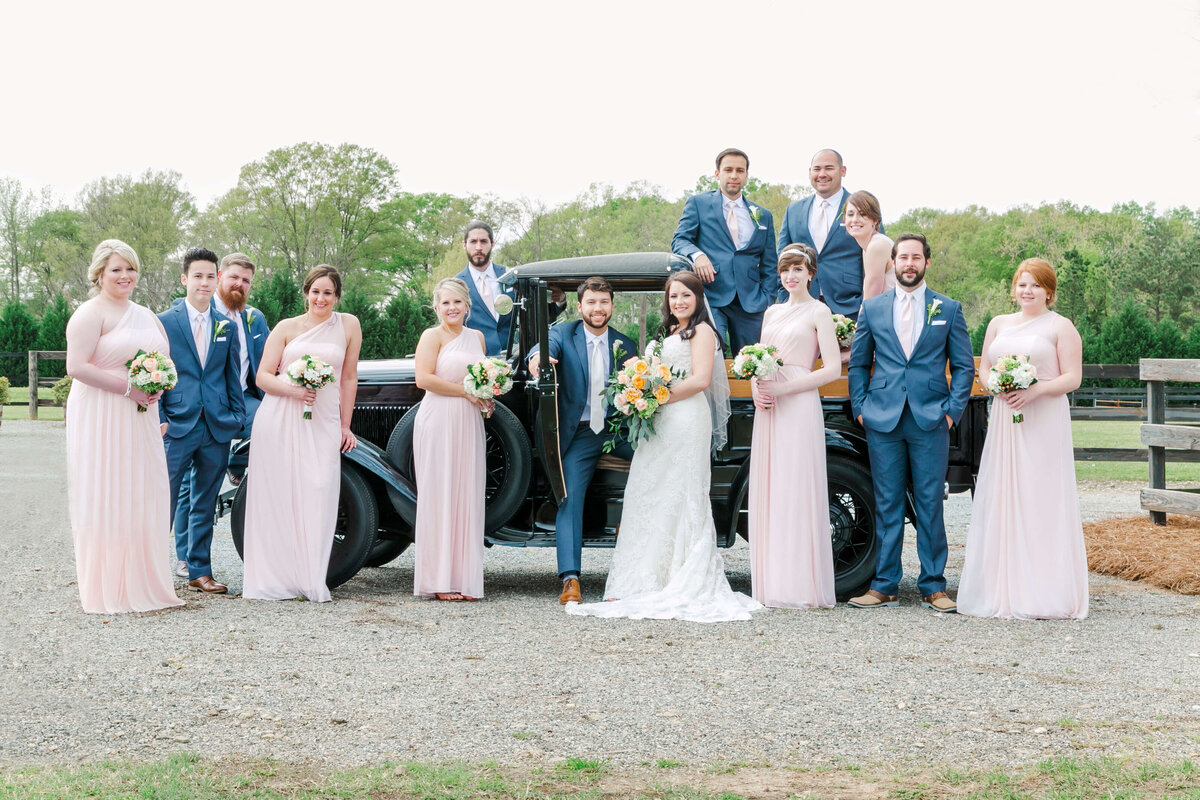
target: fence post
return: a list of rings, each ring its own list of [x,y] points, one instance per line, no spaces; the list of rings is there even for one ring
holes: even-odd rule
[[[1149,380],[1147,386],[1148,423],[1158,425],[1165,424],[1165,385],[1163,380]],[[1165,489],[1165,447],[1150,445],[1148,449],[1149,484],[1152,489]],[[1157,525],[1166,525],[1166,513],[1162,511],[1150,511],[1151,522]]]
[[[29,397],[28,416],[30,420],[38,420],[38,351],[32,350],[28,352],[28,381]]]

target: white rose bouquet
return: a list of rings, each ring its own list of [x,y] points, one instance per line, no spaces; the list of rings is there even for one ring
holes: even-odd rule
[[[501,358],[489,357],[468,365],[466,375],[463,380],[464,387],[471,396],[491,400],[510,391],[513,385],[511,367]],[[489,412],[482,412],[485,418],[489,416]]]
[[[149,352],[139,349],[135,355],[126,365],[129,369],[128,384],[149,394],[170,389],[176,386],[178,379],[176,367],[169,357],[156,351]],[[138,411],[143,414],[149,409],[138,404]]]
[[[841,314],[835,314],[832,316],[835,326],[835,333],[840,350],[847,350],[850,348],[856,328],[856,321]]]
[[[783,364],[778,355],[777,348],[773,345],[752,344],[744,346],[733,360],[730,370],[733,377],[744,379],[756,378],[763,379],[775,374]]]
[[[990,369],[986,385],[989,392],[994,395],[1016,390],[1027,389],[1037,382],[1036,368],[1030,361],[1029,355],[1011,355],[1002,357]],[[1012,418],[1014,423],[1019,423],[1023,421],[1023,414],[1014,414]]]
[[[334,371],[332,366],[318,358],[305,354],[287,366],[285,372],[286,376],[293,382],[307,389],[319,390],[325,386],[335,383]],[[312,406],[306,403],[302,415],[302,419],[312,419]]]

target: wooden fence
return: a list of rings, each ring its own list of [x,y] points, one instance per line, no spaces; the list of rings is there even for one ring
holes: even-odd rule
[[[48,386],[54,383],[59,379],[38,379],[38,359],[61,360],[66,359],[66,351],[30,350],[28,354],[28,368],[29,398],[28,415],[30,420],[38,420],[38,406],[49,406],[58,405],[52,400],[39,400],[38,391],[44,381],[49,381]]]
[[[1200,381],[1200,359],[1141,359],[1139,367],[1139,378],[1146,382],[1149,421],[1141,426],[1140,442],[1148,446],[1149,487],[1141,490],[1140,496],[1141,508],[1149,511],[1153,523],[1165,525],[1167,512],[1196,516],[1200,516],[1200,489],[1167,489],[1165,472],[1167,448],[1180,449],[1182,453],[1172,453],[1172,460],[1200,460],[1194,457],[1200,455],[1200,427],[1166,424],[1167,398],[1165,383],[1169,381],[1182,382]]]

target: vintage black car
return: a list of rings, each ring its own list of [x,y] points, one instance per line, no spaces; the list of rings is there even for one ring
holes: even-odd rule
[[[514,370],[514,390],[503,396],[485,427],[487,435],[486,545],[553,547],[556,508],[564,493],[557,432],[556,389],[551,365],[543,363],[540,375],[530,375],[525,358],[535,344],[545,351],[553,307],[548,302],[552,290],[561,288],[572,302],[577,285],[593,274],[607,278],[620,297],[632,292],[649,292],[657,307],[665,280],[670,271],[690,268],[689,261],[668,253],[637,253],[554,260],[512,268],[502,279],[516,304],[507,358]],[[327,583],[332,587],[342,584],[363,568],[384,565],[412,544],[417,499],[412,459],[412,435],[422,391],[415,386],[414,362],[411,358],[360,362],[358,390],[352,424],[360,445],[342,457],[340,505]],[[845,377],[821,390],[826,426],[829,502],[837,594],[841,598],[865,588],[874,574],[876,546],[871,478],[864,432],[851,418]],[[726,548],[747,535],[747,482],[754,410],[747,381],[731,380],[732,394],[727,446],[712,460],[711,496],[719,544]],[[584,546],[612,547],[617,539],[628,462],[606,455],[585,499]],[[960,424],[952,428],[947,490],[953,493],[973,488],[986,428],[986,397],[973,397]],[[232,502],[233,537],[240,555],[244,524],[246,485],[254,475],[242,476],[243,467],[232,466],[230,478],[239,484]],[[249,442],[242,442],[234,456],[244,455]]]

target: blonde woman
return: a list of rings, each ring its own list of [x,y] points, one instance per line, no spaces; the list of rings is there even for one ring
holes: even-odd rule
[[[416,549],[413,594],[448,601],[476,600],[483,597],[483,569],[485,489],[485,440],[483,414],[492,411],[492,402],[468,395],[463,382],[469,365],[486,357],[484,334],[465,326],[472,306],[468,285],[457,277],[441,280],[434,289],[434,307],[440,324],[424,331],[419,341],[415,358],[416,384],[425,391],[415,423],[413,444],[418,503],[414,530]]]

